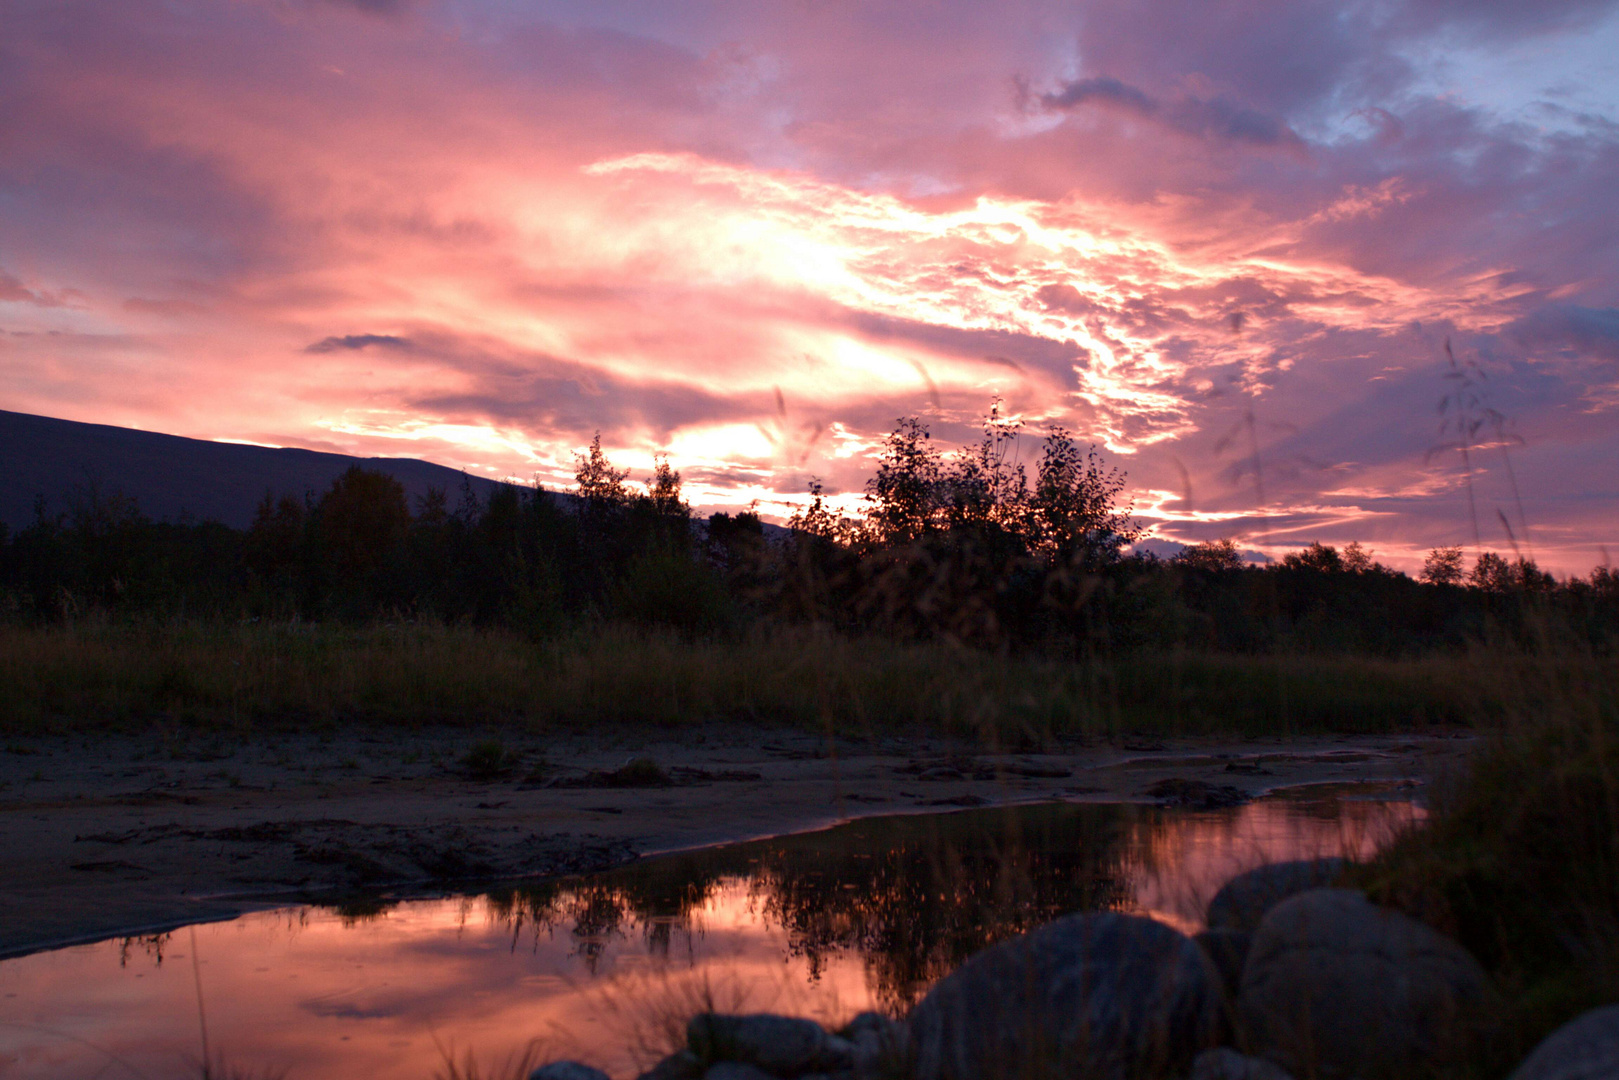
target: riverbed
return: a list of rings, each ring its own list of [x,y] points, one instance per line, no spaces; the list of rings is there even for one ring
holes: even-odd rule
[[[12,738],[0,757],[0,956],[220,919],[304,901],[413,889],[442,893],[501,879],[553,877],[605,869],[658,853],[815,829],[864,817],[1036,802],[1164,802],[1164,785],[1185,782],[1243,798],[1306,785],[1343,782],[1424,784],[1460,769],[1475,744],[1468,732],[1202,740],[1141,735],[998,749],[932,736],[837,736],[743,724],[711,724],[666,731],[537,731],[413,727],[277,733],[153,731],[121,736]],[[656,769],[619,784],[613,776],[638,761]]]
[[[676,1045],[684,1019],[699,1008],[793,1013],[836,1024],[867,1008],[901,1014],[938,979],[980,948],[1069,912],[1108,909],[1146,914],[1189,932],[1200,929],[1204,905],[1221,884],[1246,868],[1281,859],[1330,855],[1364,856],[1422,817],[1420,781],[1406,777],[1283,786],[1242,805],[1205,809],[1095,800],[1094,793],[970,809],[909,807],[824,828],[643,858],[600,872],[428,895],[420,889],[380,889],[329,903],[269,906],[230,918],[43,951],[0,962],[0,1074],[18,1078],[161,1077],[197,1075],[206,1037],[209,1057],[247,1075],[307,1080],[430,1077],[470,1055],[482,1075],[498,1075],[524,1057],[574,1057],[628,1078]]]

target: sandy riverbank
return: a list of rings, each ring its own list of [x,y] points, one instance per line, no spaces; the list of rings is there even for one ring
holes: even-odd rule
[[[944,740],[889,738],[831,744],[802,732],[731,726],[682,730],[679,743],[654,733],[588,736],[454,730],[358,731],[336,735],[43,738],[13,740],[0,759],[0,957],[168,925],[226,917],[269,905],[391,888],[451,890],[477,881],[598,870],[649,853],[805,829],[859,816],[1057,798],[1097,801],[1150,800],[1149,789],[1172,777],[1253,794],[1285,786],[1353,781],[1425,781],[1461,764],[1474,741],[1452,734],[1203,741],[1185,739],[1062,746],[1043,753],[977,754]],[[658,763],[672,785],[613,787],[602,776],[641,756]],[[497,739],[504,753],[482,755],[493,774],[468,766],[469,750]]]

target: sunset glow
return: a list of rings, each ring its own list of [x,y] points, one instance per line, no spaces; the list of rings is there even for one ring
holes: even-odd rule
[[[0,0],[0,408],[217,439],[422,459],[561,488],[592,432],[637,481],[667,452],[700,510],[747,507],[784,519],[818,476],[852,510],[879,438],[902,415],[921,414],[947,445],[971,440],[992,398],[1026,423],[1025,461],[1051,424],[1099,444],[1122,469],[1154,536],[1186,542],[1228,536],[1273,555],[1312,541],[1365,543],[1385,562],[1412,570],[1429,546],[1473,541],[1462,471],[1437,411],[1449,388],[1445,342],[1483,377],[1492,420],[1479,430],[1474,480],[1485,547],[1508,548],[1495,511],[1522,499],[1530,553],[1558,572],[1587,572],[1614,542],[1619,429],[1619,82],[1601,57],[1619,54],[1619,17],[1611,0],[1564,0],[1532,5],[1401,3],[780,4],[500,3],[495,0]]]

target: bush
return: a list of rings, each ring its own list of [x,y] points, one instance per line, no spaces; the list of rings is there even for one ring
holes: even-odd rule
[[[638,624],[670,628],[690,633],[709,633],[727,629],[734,624],[735,616],[731,599],[718,574],[688,551],[659,546],[636,555],[614,590],[613,611],[616,616]]]
[[[1465,775],[1436,791],[1430,821],[1401,838],[1360,874],[1374,898],[1401,908],[1461,940],[1490,970],[1511,1006],[1514,1061],[1557,1026],[1586,1009],[1619,1000],[1619,663],[1564,646],[1547,655],[1491,656],[1476,669],[1475,682],[1486,695],[1507,695],[1509,717],[1491,735]]]
[[[470,778],[477,780],[492,780],[508,775],[520,762],[520,755],[509,750],[498,740],[486,740],[475,745],[463,756],[461,764]]]

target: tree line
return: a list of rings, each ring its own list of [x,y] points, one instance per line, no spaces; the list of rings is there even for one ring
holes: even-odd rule
[[[1417,579],[1379,565],[1363,547],[1314,544],[1268,567],[1246,564],[1232,539],[1194,546],[1165,561],[1132,549],[1142,532],[1125,503],[1125,476],[1061,427],[1049,430],[1030,469],[1019,460],[1020,426],[992,408],[977,443],[941,451],[920,419],[902,419],[884,441],[858,519],[833,513],[819,482],[784,530],[769,530],[753,511],[695,520],[676,471],[661,457],[642,485],[607,460],[598,438],[577,454],[572,492],[504,484],[482,498],[466,483],[459,492],[433,491],[412,505],[397,479],[355,465],[318,495],[263,497],[250,527],[150,521],[127,497],[87,487],[56,515],[40,504],[34,523],[13,533],[0,526],[0,618],[58,622],[98,613],[269,620],[439,620],[546,634],[607,619],[702,634],[726,634],[769,620],[821,623],[846,632],[954,641],[970,647],[1069,651],[1181,647],[1246,653],[1294,650],[1396,656],[1457,647],[1492,634],[1523,634],[1549,614],[1601,649],[1619,639],[1619,577],[1606,567],[1561,582],[1528,560],[1484,551],[1467,571],[1461,548],[1436,548]]]

